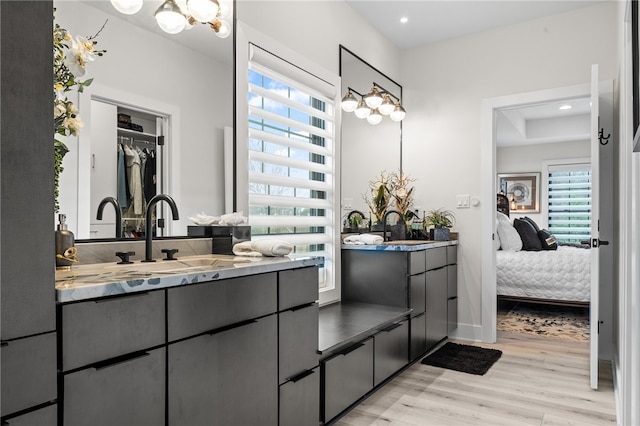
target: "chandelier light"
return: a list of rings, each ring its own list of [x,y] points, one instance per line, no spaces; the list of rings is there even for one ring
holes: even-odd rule
[[[165,0],[159,8],[155,11],[154,16],[159,27],[165,32],[171,34],[177,34],[194,26],[199,23],[208,24],[218,37],[227,38],[232,32],[232,26],[229,20],[232,14],[232,8],[229,0]],[[124,14],[134,14],[141,10],[144,0],[110,0],[115,9]]]
[[[406,115],[406,111],[402,106],[400,100],[394,95],[374,82],[372,88],[368,94],[364,96],[352,88],[348,86],[346,95],[342,98],[341,105],[342,110],[346,112],[354,112],[357,118],[366,119],[370,124],[375,125],[379,124],[382,120],[383,116],[387,116],[392,120],[396,122],[402,121]],[[371,107],[371,103],[378,106]],[[359,99],[355,96],[358,95]]]

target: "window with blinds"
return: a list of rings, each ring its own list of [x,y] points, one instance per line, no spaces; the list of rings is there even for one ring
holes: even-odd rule
[[[570,165],[554,165],[548,167],[548,229],[560,242],[578,242],[590,239],[591,231],[591,169],[589,164],[572,164]]]
[[[326,285],[332,263],[334,219],[333,207],[334,179],[334,100],[310,85],[299,81],[300,71],[275,57],[268,57],[268,61],[249,61],[248,80],[249,84],[248,101],[249,108],[248,119],[248,191],[249,221],[252,227],[252,237],[258,239],[262,236],[284,239],[294,245],[293,255],[324,255],[325,261],[320,271],[321,287]],[[314,76],[303,74],[306,81]],[[270,54],[262,52],[263,57]]]

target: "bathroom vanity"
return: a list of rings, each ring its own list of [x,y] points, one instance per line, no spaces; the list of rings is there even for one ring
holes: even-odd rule
[[[323,258],[240,258],[232,256],[206,255],[181,258],[175,261],[128,265],[106,264],[83,265],[56,276],[58,335],[59,407],[59,425],[197,425],[290,425],[317,424],[319,408],[318,339],[318,266]]]

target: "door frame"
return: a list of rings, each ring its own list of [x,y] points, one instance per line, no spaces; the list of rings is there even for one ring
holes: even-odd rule
[[[497,336],[496,263],[496,255],[493,243],[496,232],[495,218],[496,176],[496,118],[497,110],[548,101],[589,97],[591,89],[590,84],[576,85],[522,93],[484,99],[481,108],[481,197],[481,247],[482,259],[481,324],[481,341],[495,344]]]

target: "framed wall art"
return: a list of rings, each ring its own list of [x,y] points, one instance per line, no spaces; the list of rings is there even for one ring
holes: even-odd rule
[[[540,178],[541,174],[538,172],[520,173],[498,174],[498,187],[500,191],[503,191],[508,198],[510,203],[510,212],[517,213],[538,213],[540,210]]]

